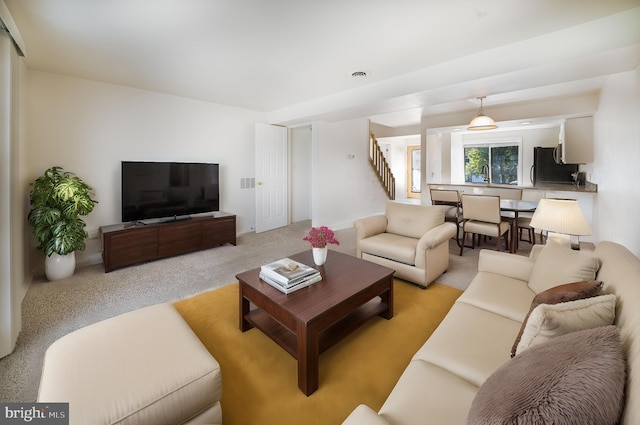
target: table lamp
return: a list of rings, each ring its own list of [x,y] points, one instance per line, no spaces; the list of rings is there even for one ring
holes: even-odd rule
[[[562,199],[544,198],[540,200],[529,225],[533,228],[564,235],[569,235],[570,239],[571,248],[575,250],[580,250],[579,240],[579,236],[591,235],[591,229],[584,216],[576,199]]]

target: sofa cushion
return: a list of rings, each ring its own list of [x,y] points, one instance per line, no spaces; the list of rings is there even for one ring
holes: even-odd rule
[[[383,233],[363,239],[359,243],[362,252],[389,259],[399,262],[411,265],[415,264],[416,250],[418,239],[402,236],[390,233]]]
[[[599,265],[598,260],[592,252],[576,251],[572,250],[568,247],[549,240],[542,250],[539,254],[533,268],[531,277],[529,281],[529,286],[536,294],[558,285],[573,282],[594,279]]]
[[[473,401],[467,419],[467,424],[530,424],[551,423],[559,425],[566,424],[616,424],[622,411],[625,385],[625,361],[618,328],[613,325],[570,333],[559,337],[525,351],[496,370],[481,387]]]
[[[466,303],[492,312],[518,322],[522,322],[530,307],[532,299],[535,295],[532,290],[528,287],[527,282],[518,280],[505,276],[487,272],[478,272],[469,286],[458,299],[457,302]]]
[[[531,347],[547,341],[555,337],[580,330],[589,329],[613,324],[615,317],[616,296],[611,294],[554,304],[541,304],[534,308],[528,320],[516,350],[516,355]]]
[[[511,357],[515,356],[516,350],[532,310],[541,304],[553,304],[587,298],[595,296],[602,289],[602,282],[594,280],[569,283],[556,286],[540,293],[534,297],[528,312],[522,323],[521,329],[512,347],[511,353]]]
[[[428,231],[444,222],[444,218],[445,210],[440,207],[426,206],[410,204],[406,204],[389,201],[387,204],[385,215],[388,221],[386,232],[398,235],[419,239]]]
[[[458,376],[425,361],[412,360],[402,374],[394,388],[381,408],[379,413],[389,424],[420,425],[427,423],[435,425],[456,425],[464,423],[466,415],[479,387]],[[368,424],[371,422],[359,422],[358,425]]]
[[[426,361],[438,366],[479,387],[500,365],[509,360],[509,348],[520,327],[520,322],[508,319],[502,316],[480,308],[461,302],[456,302],[445,318],[421,348],[414,354],[414,359]]]

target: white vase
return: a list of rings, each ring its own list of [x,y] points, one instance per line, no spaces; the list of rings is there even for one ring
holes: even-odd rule
[[[45,258],[45,273],[48,280],[53,281],[66,278],[72,276],[74,273],[76,264],[75,251],[65,255],[60,255],[54,252],[52,255]]]
[[[326,261],[328,250],[329,249],[325,246],[326,247],[320,248],[313,247],[312,250],[313,255],[314,263],[319,266],[324,265]]]

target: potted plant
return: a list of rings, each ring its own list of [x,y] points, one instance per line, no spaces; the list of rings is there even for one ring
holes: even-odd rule
[[[324,264],[326,262],[328,247],[327,249],[327,244],[334,244],[339,245],[339,241],[335,237],[334,232],[326,226],[321,226],[319,227],[312,227],[307,235],[302,239],[311,243],[314,261],[315,264],[319,266]]]
[[[73,173],[65,171],[60,166],[54,166],[46,170],[43,175],[31,183],[30,197],[31,205],[31,210],[28,215],[28,220],[38,244],[38,248],[43,250],[46,256],[45,261],[45,272],[48,279],[52,281],[73,275],[75,268],[75,251],[86,249],[85,240],[89,235],[84,229],[86,224],[80,217],[89,214],[94,208],[97,201],[92,198],[93,189]]]

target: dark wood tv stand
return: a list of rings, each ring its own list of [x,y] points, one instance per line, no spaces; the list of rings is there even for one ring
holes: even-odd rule
[[[115,269],[168,257],[211,248],[229,243],[236,246],[236,215],[222,212],[217,212],[212,215],[194,217],[190,219],[148,224],[119,224],[100,227],[99,232],[102,245],[102,255],[106,273]]]

